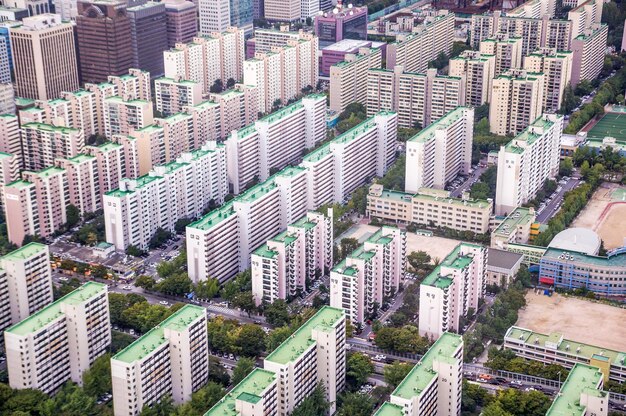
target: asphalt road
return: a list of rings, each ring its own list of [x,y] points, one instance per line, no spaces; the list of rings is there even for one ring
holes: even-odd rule
[[[451,197],[461,197],[463,192],[469,191],[474,181],[478,179],[483,172],[487,170],[486,162],[486,161],[481,161],[481,163],[485,163],[484,167],[477,166],[472,174],[468,176],[468,178],[457,188],[451,192]]]
[[[563,200],[564,194],[569,191],[578,186],[581,181],[579,178],[571,178],[563,185],[558,185],[562,188],[560,192],[555,192],[552,196],[552,200],[546,205],[544,209],[538,212],[537,219],[538,223],[546,224],[558,211]]]

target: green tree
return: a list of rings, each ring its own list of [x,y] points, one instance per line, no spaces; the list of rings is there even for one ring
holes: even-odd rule
[[[147,253],[143,250],[142,250],[136,246],[131,244],[126,248],[125,253],[130,256],[136,257],[140,257],[145,255]]]
[[[581,80],[577,85],[575,89],[575,95],[580,96],[578,97],[590,94],[593,90],[594,89],[589,80]]]
[[[374,366],[370,359],[367,355],[356,352],[349,355],[346,364],[346,374],[349,386],[350,385],[354,391],[366,383],[368,378],[374,372]]]
[[[406,377],[413,367],[412,365],[395,361],[393,364],[389,365],[384,368],[384,376],[385,382],[393,388],[396,388],[402,381]]]
[[[67,382],[55,396],[54,399],[43,402],[41,413],[46,416],[62,415],[67,416],[94,416],[99,413],[96,404],[96,399],[86,394],[80,387],[73,383]]]
[[[123,332],[112,330],[112,340],[110,348],[111,348],[111,353],[115,354],[116,353],[132,343],[135,339],[131,336]]]
[[[280,327],[288,324],[290,319],[289,311],[287,305],[285,301],[281,299],[277,299],[272,303],[266,306],[264,312],[267,322],[271,325]]]
[[[502,409],[501,405],[499,402],[495,402],[482,409],[481,416],[513,416],[512,414]]]
[[[337,416],[368,416],[372,415],[374,404],[373,399],[369,396],[364,394],[348,392],[340,396],[340,407],[337,413]]]
[[[213,356],[209,356],[209,380],[219,384],[225,387],[229,385],[230,381],[230,377],[225,367],[223,366],[218,358]]]
[[[304,399],[299,406],[295,408],[291,415],[294,416],[315,416],[326,415],[330,408],[330,403],[326,399],[325,389],[324,385],[320,382],[309,396]]]
[[[224,387],[215,382],[209,381],[208,383],[196,392],[192,394],[191,401],[186,403],[178,409],[176,415],[179,416],[201,416],[205,414],[207,410],[214,406],[216,403],[224,397],[225,393]]]
[[[358,240],[354,238],[343,238],[340,242],[341,255],[344,259],[345,258],[351,253],[358,248],[360,244]]]
[[[180,273],[171,276],[164,279],[155,286],[155,289],[160,292],[170,294],[182,296],[191,292],[193,287],[192,282],[187,273]]]
[[[79,209],[74,205],[72,204],[68,204],[66,210],[66,224],[68,228],[72,228],[78,224],[80,222],[81,218]]]
[[[211,299],[217,296],[219,292],[219,280],[214,278],[207,278],[206,280],[200,281],[196,284],[194,291],[197,298],[204,299]]]
[[[571,158],[565,158],[560,162],[559,171],[559,176],[571,176],[571,175],[573,171],[573,163]]]
[[[490,131],[489,132],[490,128],[489,122],[487,117],[483,117],[485,118],[480,119],[480,121],[474,125],[474,134],[476,135],[485,136],[489,135]]]
[[[269,333],[266,339],[266,349],[268,352],[272,352],[294,332],[289,326],[284,326],[275,329]]]
[[[172,233],[160,227],[159,226],[149,241],[148,245],[150,249],[154,249],[162,246],[172,237]]]
[[[158,402],[154,404],[150,407],[146,405],[143,408],[140,416],[170,416],[175,414],[175,407],[172,399],[169,395],[161,397],[161,398]]]
[[[107,353],[97,358],[88,370],[83,373],[83,389],[86,394],[92,397],[97,398],[108,392],[111,392],[112,387],[111,382],[111,368],[110,364],[111,354]]]
[[[251,316],[252,311],[256,310],[256,304],[253,295],[251,291],[247,291],[243,292],[239,292],[235,297],[232,302],[233,306],[240,309],[248,314],[248,316]]]
[[[259,325],[253,324],[245,324],[240,327],[239,333],[235,342],[235,346],[238,347],[242,355],[250,357],[255,357],[264,351],[266,334]]]
[[[155,281],[153,277],[148,275],[139,275],[135,281],[135,286],[143,288],[149,290],[153,288],[155,284]]]
[[[3,403],[0,403],[0,407],[3,411],[3,414],[10,415],[14,412],[21,411],[31,415],[39,415],[41,414],[39,410],[40,406],[48,400],[48,396],[39,390],[29,389],[22,389],[18,390],[15,390],[10,398]]]
[[[236,83],[236,80],[232,77],[227,80],[227,84],[226,85],[227,89],[230,89],[234,87]]]
[[[431,256],[424,251],[420,251],[422,250],[416,252],[414,251],[407,256],[407,260],[415,272],[416,271],[422,270],[431,263]]]
[[[565,87],[560,111],[561,114],[570,114],[574,109],[580,105],[581,101],[575,94],[570,84]]]
[[[213,93],[220,93],[224,90],[224,86],[222,80],[220,79],[216,79],[213,84],[210,88],[210,92]]]
[[[232,381],[233,385],[237,385],[249,374],[253,371],[255,364],[254,359],[246,357],[241,357],[237,362],[236,366],[233,370]]]

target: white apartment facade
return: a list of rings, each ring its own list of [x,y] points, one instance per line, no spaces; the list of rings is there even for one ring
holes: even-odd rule
[[[18,163],[20,167],[23,167],[23,161],[22,144],[19,120],[17,116],[12,114],[0,114],[0,151],[4,153],[15,155],[18,159]]]
[[[474,109],[469,107],[458,107],[423,130],[406,142],[406,173],[405,192],[416,192],[421,188],[432,188],[443,189],[445,184],[461,173],[467,174],[471,165],[471,153],[473,137]]]
[[[381,307],[398,291],[399,285],[403,280],[406,267],[406,233],[397,228],[384,226],[365,241],[363,245],[349,255],[331,271],[330,280],[330,306],[345,310],[347,317],[354,323],[364,323],[372,313],[377,312],[377,306]]]
[[[608,28],[606,24],[599,24],[587,29],[572,40],[572,45],[571,49],[573,53],[571,84],[576,85],[583,80],[592,80],[597,78],[601,71],[604,63],[604,56],[607,42],[608,32]]]
[[[465,80],[465,103],[469,106],[479,106],[490,102],[492,81],[495,76],[495,56],[475,51],[465,51],[458,57],[450,59],[449,68],[449,75],[453,77],[458,77]]]
[[[208,35],[213,32],[226,30],[230,25],[230,0],[198,0],[197,4],[199,15],[199,29],[201,34]]]
[[[288,299],[307,289],[306,282],[324,274],[329,270],[333,263],[333,245],[332,209],[327,215],[310,211],[303,218],[288,226],[287,230],[270,239],[262,246],[253,252],[251,256],[252,290],[256,304],[260,305],[264,302],[272,303],[278,299]]]
[[[189,81],[181,79],[164,78],[155,79],[155,87],[156,109],[164,116],[169,116],[183,111],[186,106],[194,106],[202,103],[202,84],[193,81]]]
[[[89,282],[7,329],[4,333],[10,387],[17,389],[36,389],[48,394],[52,394],[59,390],[66,381],[71,380],[81,385],[83,374],[99,356],[106,352],[111,341],[111,329],[108,300],[107,285],[94,282]]]
[[[157,229],[161,228],[172,231],[177,220],[184,218],[197,218],[208,207],[210,200],[221,205],[227,192],[224,146],[210,143],[202,148],[193,152],[182,154],[177,160],[166,165],[156,167],[149,173],[136,179],[124,179],[120,181],[120,188],[106,193],[103,198],[103,203],[107,241],[119,250],[123,250],[132,245],[144,249]]]
[[[542,187],[545,180],[554,177],[558,172],[560,157],[560,141],[562,133],[563,117],[555,114],[545,114],[538,118],[521,133],[505,146],[501,146],[498,156],[498,173],[496,191],[495,210],[496,216],[511,212],[516,208],[521,206],[533,198]]]
[[[522,68],[522,59],[524,55],[522,53],[522,38],[509,36],[508,34],[499,33],[492,37],[484,40],[480,42],[479,54],[493,55],[495,59],[494,65],[494,76],[498,76],[511,69]]]
[[[466,243],[460,243],[420,284],[419,329],[420,335],[436,339],[448,331],[458,332],[462,329],[459,325],[462,317],[466,317],[470,308],[474,311],[478,311],[479,301],[484,296],[486,283],[484,277],[486,267],[488,252],[484,246]]]
[[[4,331],[9,325],[17,323],[40,310],[53,301],[52,280],[48,246],[37,243],[30,243],[17,250],[11,252],[0,258],[0,307],[0,330]]]
[[[128,97],[114,96],[104,99],[103,109],[104,131],[105,136],[110,138],[114,135],[127,135],[136,129],[141,129],[154,123],[153,106],[151,101],[139,99],[129,99]]]
[[[552,48],[542,48],[525,57],[524,60],[524,69],[530,72],[540,73],[544,73],[544,88],[542,105],[543,111],[555,113],[561,108],[565,88],[570,84],[572,71],[573,53],[570,51],[558,51]]]
[[[217,94],[210,94],[211,103],[217,106],[215,118],[217,118],[218,132],[208,140],[221,140],[227,138],[232,131],[240,129],[252,124],[258,119],[259,111],[258,107],[259,103],[258,88],[241,84],[236,84],[233,89]]]
[[[114,412],[116,416],[133,416],[139,414],[144,406],[149,406],[161,399],[165,395],[170,395],[176,404],[189,400],[192,393],[201,388],[208,381],[208,341],[206,329],[206,308],[193,305],[186,305],[175,313],[111,358],[111,369]]]
[[[81,154],[75,157],[67,159],[56,159],[56,166],[66,170],[68,181],[68,185],[69,203],[78,208],[81,214],[91,213],[96,211],[102,207],[102,203],[100,187],[98,163],[96,157],[85,154]]]
[[[365,105],[367,101],[367,89],[362,86],[367,84],[368,72],[369,68],[380,68],[382,65],[382,50],[379,48],[360,48],[358,54],[349,54],[345,55],[344,61],[330,67],[330,109],[338,113],[342,112],[350,103],[357,102]]]
[[[37,123],[26,123],[21,128],[24,168],[30,170],[40,170],[53,166],[56,158],[68,158],[76,156],[84,151],[85,138],[82,130],[66,127],[59,127],[47,124]]]

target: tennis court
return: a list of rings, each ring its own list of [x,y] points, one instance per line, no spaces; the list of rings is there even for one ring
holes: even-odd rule
[[[587,136],[599,139],[602,139],[606,137],[612,137],[617,139],[626,140],[626,113],[606,113],[602,119],[601,119],[588,131]]]

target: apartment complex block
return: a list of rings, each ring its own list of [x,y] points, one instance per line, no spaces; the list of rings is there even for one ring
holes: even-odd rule
[[[556,416],[562,414],[568,413],[584,415],[589,414],[595,414],[599,416],[607,416],[609,407],[608,398],[607,393],[603,391],[603,375],[599,368],[582,364],[575,364],[561,388],[559,393],[546,414],[546,416]]]
[[[84,150],[84,135],[82,130],[66,127],[57,127],[52,125],[39,123],[28,123],[21,126],[21,132],[23,156],[23,165],[25,169],[32,170],[40,170],[54,165],[55,158],[68,158],[76,156]]]
[[[81,214],[91,213],[96,211],[102,207],[99,174],[98,160],[93,156],[85,154],[80,154],[72,158],[64,159],[57,159],[55,163],[57,167],[64,169],[67,173],[69,203],[78,208]]]
[[[494,75],[498,76],[511,69],[521,68],[522,64],[522,39],[519,37],[511,37],[507,34],[499,33],[492,37],[486,39],[480,42],[480,54],[494,55]]]
[[[15,72],[16,92],[19,97],[46,100],[60,97],[62,91],[73,91],[78,89],[79,83],[73,27],[70,23],[61,21],[61,16],[53,14],[42,14],[37,16],[25,18],[22,25],[9,28],[13,57],[13,68]]]
[[[489,115],[490,125],[490,132],[497,135],[518,134],[530,125],[542,115],[543,109],[545,85],[545,74],[516,69],[510,70],[495,78],[492,83],[492,96]]]
[[[345,385],[346,369],[346,338],[345,333],[346,317],[344,311],[340,309],[324,306],[291,336],[269,355],[264,360],[264,369],[275,373],[277,377],[277,400],[277,416],[285,416],[290,414],[315,388],[319,382],[324,384],[326,392],[326,398],[330,403],[330,414],[334,413],[336,409],[337,392],[342,390]]]
[[[524,69],[530,72],[540,73],[544,73],[544,88],[542,106],[545,112],[556,113],[561,107],[565,88],[570,84],[572,72],[572,52],[568,51],[558,51],[552,48],[542,48],[532,53],[524,58]]]
[[[362,246],[347,256],[347,258],[332,269],[330,276],[330,306],[345,310],[348,319],[354,323],[364,323],[371,315],[376,313],[376,305],[381,306],[397,292],[400,284],[403,280],[406,267],[406,233],[397,228],[384,226],[367,239]]]
[[[471,152],[473,137],[473,127],[474,109],[467,107],[458,107],[424,129],[406,142],[406,175],[405,192],[415,193],[421,188],[434,188],[443,189],[445,185],[460,173],[468,174],[471,164]]]
[[[318,58],[319,41],[316,36],[306,33],[302,33],[298,40],[287,40],[287,46],[273,47],[270,52],[262,53],[256,53],[254,58],[245,61],[243,65],[243,83],[247,85],[256,86],[259,92],[259,112],[264,113],[271,111],[277,103],[285,104],[290,100],[299,96],[303,90],[316,88],[318,80],[319,65]]]
[[[277,384],[277,376],[274,372],[258,368],[254,368],[251,373],[247,376],[229,392],[207,412],[204,416],[222,416],[230,413],[239,416],[276,415],[278,411]]]
[[[185,107],[199,105],[202,101],[202,85],[196,82],[179,79],[163,78],[155,79],[155,87],[156,109],[164,116],[170,116],[177,113],[183,112]]]
[[[461,411],[462,381],[463,353],[463,340],[460,335],[444,332],[392,393],[389,400],[377,412],[374,416],[409,416],[432,415],[460,415]]]
[[[528,266],[532,264],[538,264],[546,250],[545,248],[536,246],[530,244],[535,236],[539,234],[539,223],[537,223],[534,208],[530,208],[518,207],[506,216],[495,228],[491,235],[491,243],[490,247],[510,252],[519,254],[523,256],[522,263]]]
[[[277,234],[305,215],[307,209],[315,209],[324,204],[346,200],[351,192],[369,178],[383,175],[394,160],[397,129],[397,116],[392,113],[380,113],[307,155],[299,166],[284,169],[264,182],[248,190],[231,201],[187,227],[188,271],[192,280],[199,281],[211,276],[223,281],[247,268],[250,254],[268,239]],[[214,253],[223,253],[219,257]]]
[[[419,224],[437,227],[445,227],[460,231],[471,231],[475,233],[484,233],[488,232],[493,203],[491,200],[474,200],[466,197],[460,198],[451,197],[448,191],[429,188],[420,188],[417,193],[409,193],[382,189],[382,185],[375,184],[370,187],[367,197],[367,215],[374,218],[399,222]]]
[[[572,38],[575,38],[586,30],[601,23],[603,5],[603,1],[597,0],[588,0],[584,1],[580,0],[568,13],[568,18],[572,23]]]
[[[164,56],[165,76],[169,78],[180,78],[201,83],[203,94],[208,94],[216,80],[221,80],[224,86],[230,78],[238,81],[243,78],[244,46],[244,31],[238,28],[230,27],[220,32],[212,32],[203,36],[194,37],[191,43],[177,43],[175,48],[163,52]]]
[[[18,158],[19,166],[23,167],[23,161],[22,146],[19,120],[17,116],[12,114],[0,114],[0,151],[6,153],[14,155]]]
[[[68,379],[82,385],[82,375],[99,356],[106,352],[111,341],[111,328],[108,303],[107,285],[94,282],[88,282],[77,289],[9,328],[4,333],[10,387],[17,389],[36,389],[48,394],[56,393]]]
[[[469,106],[479,106],[490,102],[492,81],[495,76],[495,55],[487,54],[475,51],[465,51],[458,57],[450,59],[449,68],[449,75],[463,79],[465,83],[464,87],[465,95],[465,104]]]
[[[241,84],[236,84],[233,89],[224,92],[219,94],[211,94],[210,97],[213,102],[219,106],[217,125],[219,125],[219,135],[209,140],[225,139],[231,132],[252,124],[257,120],[259,112],[258,107],[259,103],[258,88],[253,86],[248,86]]]
[[[587,29],[572,40],[571,49],[573,53],[571,84],[576,85],[583,80],[592,80],[597,78],[601,71],[604,63],[604,56],[607,43],[608,27],[604,24],[600,24]]]
[[[554,177],[558,173],[559,161],[559,147],[562,130],[563,117],[555,114],[545,114],[537,119],[505,146],[501,146],[498,156],[498,168],[495,211],[498,216],[509,213],[534,198],[536,194],[542,187],[545,180]]]
[[[565,339],[561,333],[554,332],[548,335],[539,333],[528,329],[512,326],[504,336],[504,348],[514,351],[517,356],[527,359],[542,362],[548,364],[558,364],[570,369],[577,364],[584,364],[599,368],[603,375],[604,383],[610,380],[620,383],[626,382],[626,364],[623,359],[625,352],[612,350],[599,346],[595,346],[581,343],[574,340]]]
[[[191,394],[203,386],[208,380],[208,343],[206,327],[206,311],[202,306],[186,305],[161,323],[111,358],[111,369],[114,412],[116,416],[133,416],[139,414],[144,406],[153,404],[165,395],[170,395],[176,404],[191,399]]]
[[[48,246],[37,243],[30,243],[0,258],[0,330],[3,331],[12,324],[16,324],[45,307],[53,301],[52,280]]]
[[[67,222],[66,209],[69,202],[67,173],[63,168],[51,167],[38,172],[22,171],[22,180],[12,182],[4,186],[4,206],[9,240],[14,244],[21,246],[26,236],[35,236],[46,237],[58,230]]]
[[[228,178],[235,194],[240,194],[255,178],[266,180],[272,172],[298,161],[302,156],[304,150],[313,148],[317,144],[326,138],[326,126],[325,122],[326,106],[326,97],[321,95],[309,95],[301,100],[277,111],[257,121],[252,125],[233,132],[226,141]]]
[[[437,69],[428,69],[425,74],[409,73],[404,71],[403,67],[398,66],[392,71],[381,69],[368,69],[367,84],[367,109],[368,115],[372,115],[381,110],[390,110],[398,112],[398,122],[400,127],[411,128],[417,123],[422,126],[428,125],[465,103],[464,79],[447,76],[437,76]]]
[[[152,102],[147,100],[130,98],[126,96],[112,96],[104,99],[103,108],[104,134],[108,137],[115,135],[128,135],[132,130],[141,129],[154,123],[153,107]]]
[[[338,113],[343,111],[350,103],[357,102],[365,105],[367,101],[367,89],[362,86],[367,84],[368,72],[369,68],[380,68],[382,65],[382,50],[379,48],[360,48],[357,54],[347,54],[344,61],[330,67],[330,109]]]
[[[399,65],[403,66],[406,72],[424,73],[428,68],[428,63],[436,58],[441,51],[447,55],[451,52],[454,35],[454,28],[455,14],[441,9],[436,17],[429,17],[420,25],[413,27],[413,33],[407,35],[403,34],[396,36],[396,42],[392,43],[387,46],[386,57],[386,69],[392,69]]]
[[[486,283],[484,277],[487,260],[487,249],[479,245],[465,243],[461,243],[424,279],[420,285],[419,335],[437,338],[447,331],[459,332],[461,319],[467,316],[469,309],[478,310],[479,300],[484,297]]]
[[[327,215],[311,211],[302,218],[287,227],[287,230],[270,239],[263,245],[253,252],[251,256],[252,290],[256,304],[260,305],[264,302],[272,303],[277,299],[288,299],[307,289],[306,282],[323,274],[333,266],[333,225],[332,209]]]
[[[0,152],[0,208],[4,207],[3,187],[7,184],[19,179],[20,175],[20,159],[17,155],[13,155],[8,153]]]
[[[119,182],[121,188],[109,192],[103,196],[103,203],[107,241],[118,249],[123,250],[131,244],[142,249],[146,248],[155,231],[159,228],[173,231],[177,220],[184,218],[196,218],[204,212],[211,201],[221,205],[227,192],[225,148],[221,145],[210,143],[200,149],[189,153],[184,153],[175,161],[162,166],[157,166],[149,173],[136,179],[124,179]]]

